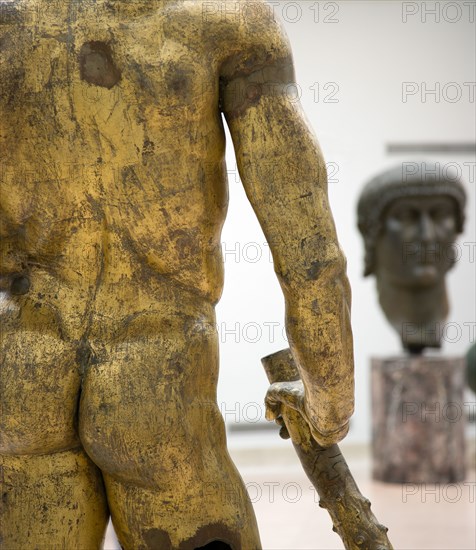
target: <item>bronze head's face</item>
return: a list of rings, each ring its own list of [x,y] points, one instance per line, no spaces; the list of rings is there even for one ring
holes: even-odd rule
[[[404,347],[413,352],[419,352],[426,347],[440,347],[441,333],[438,329],[447,316],[448,306],[445,282],[445,275],[455,262],[455,243],[457,235],[462,232],[464,223],[465,191],[457,176],[448,171],[444,172],[447,178],[434,177],[440,166],[436,163],[411,163],[412,170],[410,174],[405,169],[405,164],[386,171],[369,181],[361,193],[358,206],[358,225],[365,242],[365,275],[375,274],[380,304],[388,320],[399,334]]]
[[[415,288],[432,286],[442,279],[454,263],[455,259],[454,243],[457,235],[457,204],[452,197],[445,195],[413,196],[403,197],[393,200],[382,214],[381,229],[375,244],[375,269],[377,277],[383,277],[388,283],[400,287]]]

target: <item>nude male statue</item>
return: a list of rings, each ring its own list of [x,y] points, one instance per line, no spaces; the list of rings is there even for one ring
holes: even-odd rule
[[[248,550],[261,547],[255,519],[245,488],[227,453],[223,421],[216,403],[218,348],[214,309],[224,285],[220,233],[228,205],[222,112],[231,132],[243,185],[271,246],[276,271],[286,300],[286,320],[290,346],[303,380],[286,392],[277,384],[268,391],[269,416],[279,420],[281,405],[299,409],[319,443],[327,446],[345,437],[353,407],[353,357],[349,314],[350,292],[328,202],[325,165],[317,143],[297,103],[286,92],[294,77],[289,42],[264,1],[215,2],[148,0],[14,0],[0,3],[0,137],[1,173],[0,246],[1,334],[0,395],[0,549],[100,548],[110,513],[122,548],[191,549],[207,546]]]

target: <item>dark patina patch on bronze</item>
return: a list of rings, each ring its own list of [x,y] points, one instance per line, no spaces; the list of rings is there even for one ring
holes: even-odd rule
[[[242,549],[240,534],[232,530],[222,523],[214,523],[199,528],[194,536],[181,543],[178,550],[198,550],[207,548],[219,550],[223,550],[227,549],[234,550]]]
[[[111,49],[109,45],[103,42],[97,41],[93,41],[83,44],[79,55],[80,71],[80,76],[82,80],[92,84],[110,89],[119,82],[121,76],[121,72],[116,66],[114,62]]]
[[[169,536],[167,532],[156,528],[153,528],[142,534],[145,542],[147,550],[172,550],[172,544]]]
[[[30,280],[26,275],[18,275],[13,278],[11,284],[10,291],[12,295],[21,296],[19,295],[24,295],[28,293],[31,285]]]

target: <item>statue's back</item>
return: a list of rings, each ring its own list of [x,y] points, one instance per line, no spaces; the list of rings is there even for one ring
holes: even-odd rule
[[[124,264],[122,272],[132,270],[130,281],[143,286],[145,280],[136,280],[142,265],[214,304],[222,291],[222,271],[219,236],[227,205],[223,128],[218,110],[218,56],[191,33],[177,32],[183,14],[170,8],[137,15],[111,12],[104,3],[29,3],[5,16],[2,27],[2,92],[0,101],[2,153],[2,236],[23,233],[16,252],[4,250],[3,274],[25,270],[25,264],[45,266],[78,287],[91,284],[109,265],[99,253],[107,240],[112,264]],[[118,278],[112,272],[110,282]]]

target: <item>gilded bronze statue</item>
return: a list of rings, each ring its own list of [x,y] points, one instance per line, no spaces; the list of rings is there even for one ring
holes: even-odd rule
[[[455,263],[456,254],[455,243],[457,235],[463,231],[466,194],[457,172],[449,166],[442,170],[440,163],[422,162],[407,162],[390,169],[378,175],[368,182],[360,196],[358,206],[358,225],[365,242],[365,276],[375,274],[380,304],[387,318],[399,335],[404,348],[410,352],[418,354],[426,347],[440,347],[444,324],[449,309],[445,281],[445,275]]]
[[[318,143],[288,87],[296,81],[288,39],[263,0],[214,2],[150,0],[14,0],[0,3],[0,147],[1,155],[0,260],[1,355],[0,374],[0,546],[4,548],[100,548],[110,514],[121,545],[126,549],[191,549],[208,546],[246,550],[261,548],[255,517],[243,483],[227,453],[224,424],[216,403],[219,352],[214,310],[224,286],[220,234],[228,207],[223,114],[230,131],[243,184],[271,247],[275,269],[285,297],[287,333],[302,381],[269,389],[270,417],[279,418],[288,404],[298,410],[318,443],[327,447],[344,438],[353,409],[353,361],[349,285],[327,197],[326,168]],[[235,498],[223,500],[224,491],[205,491],[210,484],[233,488]]]

